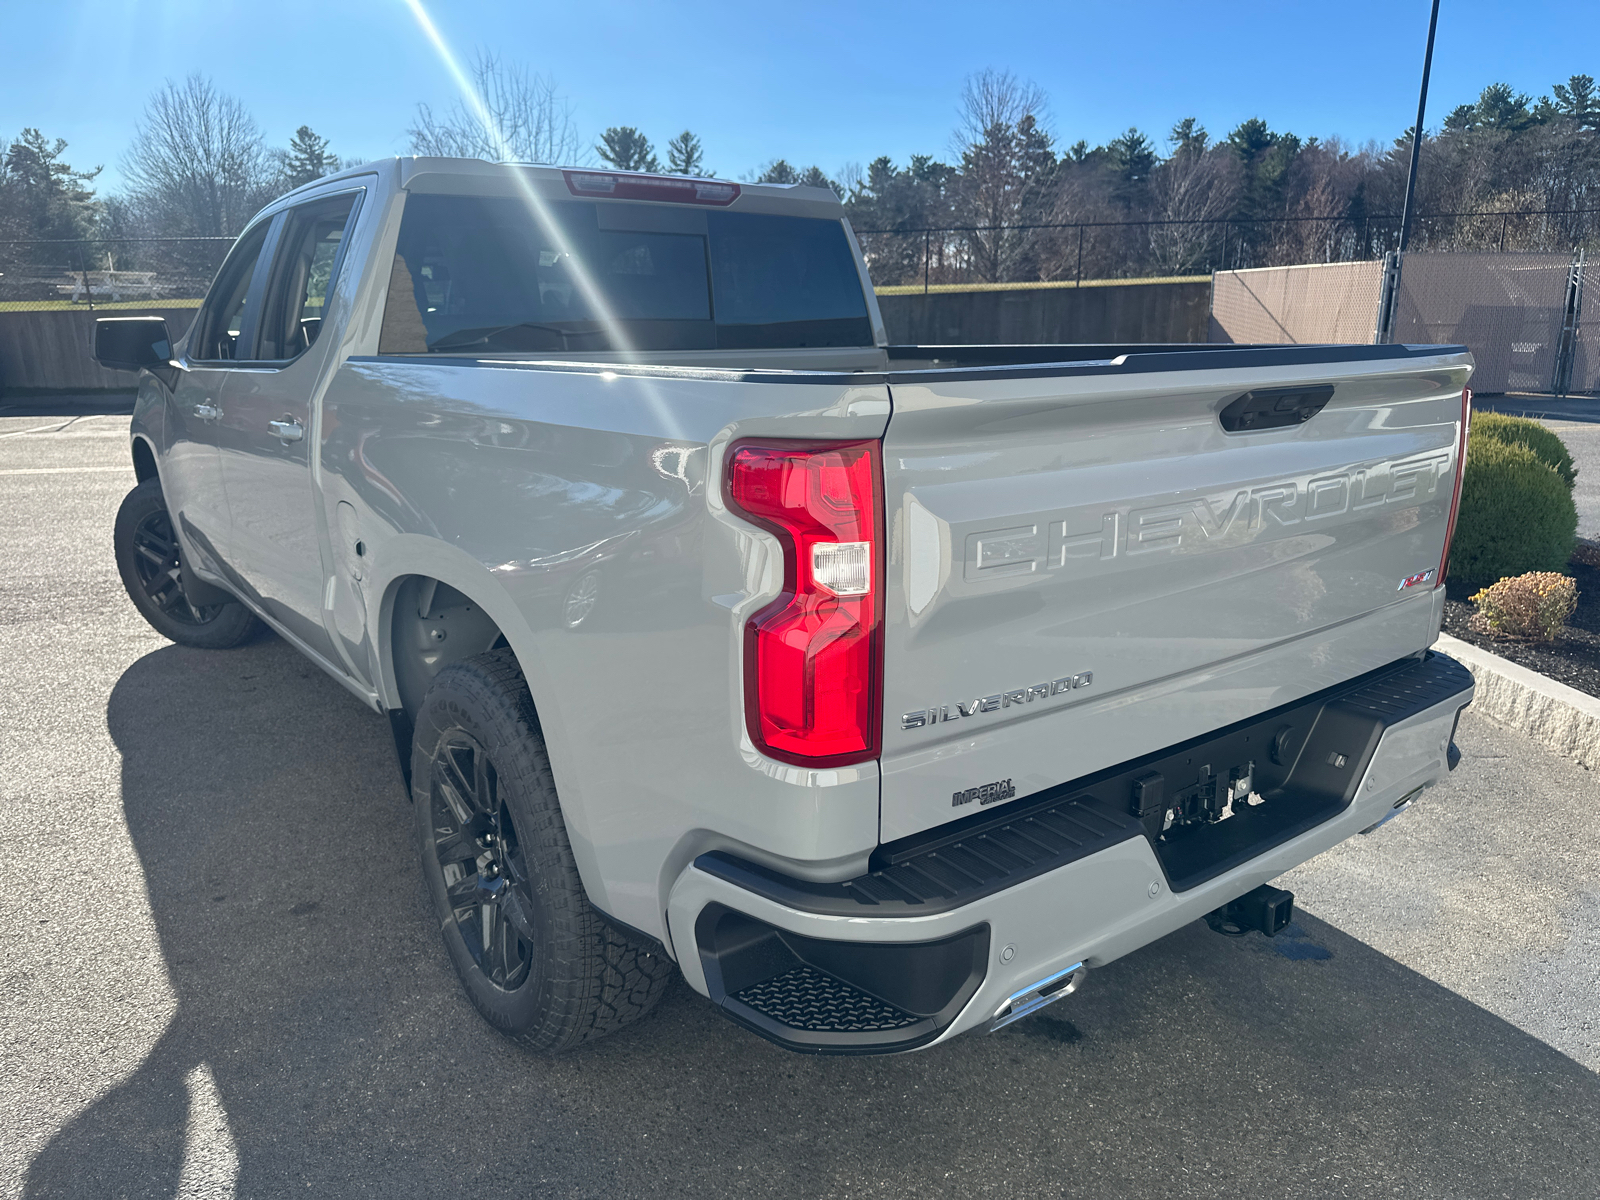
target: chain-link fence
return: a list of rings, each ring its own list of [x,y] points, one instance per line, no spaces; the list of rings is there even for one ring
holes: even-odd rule
[[[931,228],[855,229],[877,287],[921,290],[1000,283],[1070,283],[1111,279],[1178,277],[1279,265],[1377,260],[1396,247],[1400,222],[1399,215],[1259,219],[1110,221]],[[1569,253],[1577,246],[1600,251],[1600,209],[1421,214],[1414,218],[1410,244],[1412,252]]]
[[[1563,394],[1600,392],[1600,305],[1583,306],[1587,259],[1581,250],[1575,254],[1408,252],[1398,273],[1392,330],[1382,330],[1385,289],[1396,289],[1395,260],[1217,271],[1213,279],[1210,340],[1240,343],[1366,343],[1388,339],[1397,343],[1466,345],[1475,357],[1474,389],[1482,393],[1529,392]]]
[[[1383,280],[1383,263],[1371,261],[1217,272],[1213,279],[1210,340],[1216,342],[1285,344],[1370,343],[1374,337]]]
[[[1181,277],[1266,266],[1380,259],[1398,240],[1398,215],[1259,219],[1106,221],[956,227],[855,230],[878,288],[934,288],[991,283],[1067,283],[1112,279]],[[0,303],[100,304],[202,297],[233,240],[227,236],[0,241]],[[1600,252],[1600,209],[1421,214],[1414,219],[1412,251],[1569,253],[1577,246]]]
[[[1475,358],[1474,390],[1485,393],[1555,391],[1566,293],[1570,282],[1572,259],[1568,254],[1406,254],[1398,294],[1392,341],[1399,343],[1457,343],[1469,346]]]
[[[66,240],[0,241],[0,305],[27,307],[66,305],[92,307],[115,303],[197,298],[203,296],[234,239],[226,237],[176,237]]]

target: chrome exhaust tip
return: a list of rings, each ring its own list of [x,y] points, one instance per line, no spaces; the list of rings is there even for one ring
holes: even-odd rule
[[[1041,1009],[1050,1004],[1075,992],[1089,969],[1082,961],[1011,995],[997,1009],[989,1025],[989,1032],[994,1032]]]
[[[1422,785],[1409,792],[1393,804],[1392,809],[1376,822],[1359,831],[1363,835],[1369,835],[1410,807],[1425,789],[1426,785]]]

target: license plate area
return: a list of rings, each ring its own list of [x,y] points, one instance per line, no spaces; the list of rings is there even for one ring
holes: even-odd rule
[[[1351,803],[1387,726],[1471,689],[1473,677],[1458,662],[1432,652],[1423,657],[1405,659],[1278,709],[926,833],[879,847],[874,865],[885,866],[981,836],[991,825],[1014,824],[1031,812],[1066,807],[1137,821],[1151,844],[1174,892],[1189,890],[1330,819]]]

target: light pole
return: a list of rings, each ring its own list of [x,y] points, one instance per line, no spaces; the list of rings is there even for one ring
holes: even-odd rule
[[[1390,269],[1385,271],[1383,310],[1380,321],[1380,341],[1387,344],[1392,340],[1404,255],[1407,249],[1413,212],[1427,97],[1440,0],[1432,0],[1431,12],[1422,73],[1416,122],[1414,127],[1408,177],[1397,249]]]

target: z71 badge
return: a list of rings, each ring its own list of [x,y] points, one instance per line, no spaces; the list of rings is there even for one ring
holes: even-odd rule
[[[1093,672],[1085,672],[1051,681],[974,699],[906,713],[901,716],[901,730],[909,730],[998,710],[1015,705],[1020,705],[1048,699],[1066,692],[1091,686],[1093,679]]]

